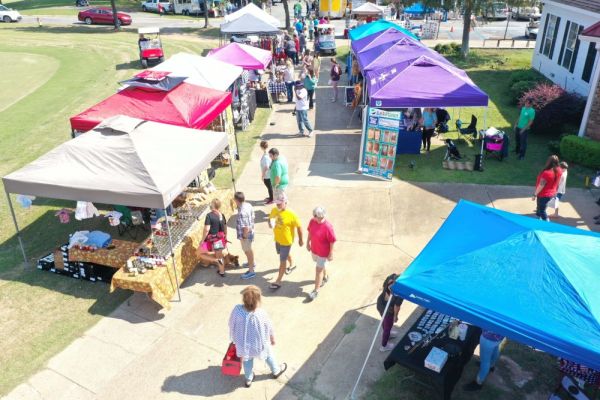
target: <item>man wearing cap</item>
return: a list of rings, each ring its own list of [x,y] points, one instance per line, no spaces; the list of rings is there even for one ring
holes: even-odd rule
[[[280,260],[278,276],[275,282],[271,283],[270,288],[274,290],[280,289],[283,276],[286,271],[287,262],[289,264],[287,271],[291,271],[292,267],[291,247],[294,241],[296,231],[298,235],[298,243],[301,248],[303,245],[303,236],[300,221],[295,213],[287,208],[287,197],[284,193],[280,193],[276,198],[276,208],[272,209],[269,215],[268,226],[273,229],[276,249],[278,255]],[[275,225],[273,226],[272,220],[275,220]]]
[[[289,182],[288,177],[288,166],[287,162],[284,157],[280,155],[277,148],[271,148],[268,153],[271,160],[270,173],[270,180],[274,191],[275,199],[286,190]]]
[[[295,86],[296,106],[295,105],[296,118],[298,126],[300,136],[304,136],[304,126],[308,130],[308,134],[305,136],[310,137],[312,134],[313,129],[308,119],[308,114],[309,104],[308,93],[304,86],[302,82],[298,81]]]

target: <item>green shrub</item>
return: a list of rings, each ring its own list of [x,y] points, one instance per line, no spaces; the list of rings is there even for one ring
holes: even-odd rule
[[[560,153],[563,158],[578,164],[591,168],[596,169],[600,168],[600,141],[595,141],[588,138],[585,138],[573,135],[570,135],[563,137],[560,143]]]
[[[523,95],[526,92],[532,89],[536,86],[538,82],[532,81],[522,80],[524,81],[518,81],[512,84],[510,88],[511,95],[515,105]]]
[[[434,51],[435,51],[441,54],[441,49],[442,45],[443,44],[439,43],[434,46]]]
[[[440,53],[446,55],[451,53],[451,48],[449,44],[442,44],[440,48]]]
[[[458,54],[460,52],[461,48],[461,44],[460,44],[456,42],[452,42],[450,45],[450,47],[453,53]]]
[[[525,69],[516,71],[511,74],[510,83],[511,86],[516,83],[520,81],[529,81],[540,82],[545,80],[545,77],[535,70],[531,69]]]

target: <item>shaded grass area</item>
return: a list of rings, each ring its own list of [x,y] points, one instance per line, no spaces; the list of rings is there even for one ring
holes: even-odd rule
[[[467,392],[463,390],[462,386],[472,381],[477,374],[479,357],[474,355],[469,364],[464,369],[461,379],[452,392],[452,399],[459,400],[504,400],[527,399],[545,399],[554,389],[558,381],[559,375],[556,358],[544,353],[537,352],[528,347],[509,341],[503,351],[501,359],[494,372],[489,375],[482,390],[477,392]],[[429,382],[423,381],[411,371],[399,366],[394,366],[374,385],[364,399],[371,400],[428,400],[436,397]]]
[[[240,159],[239,161],[234,161],[233,167],[235,180],[239,177],[249,159],[254,146],[264,130],[272,111],[270,108],[256,108],[255,118],[246,132],[237,131],[238,143],[238,148]],[[213,184],[220,189],[226,189],[231,187],[231,177],[230,166],[217,168]]]
[[[481,49],[472,51],[468,59],[450,58],[455,65],[466,70],[469,76],[489,97],[490,101],[487,114],[483,108],[448,109],[452,117],[449,133],[432,142],[432,150],[430,154],[412,155],[401,155],[396,158],[395,176],[403,180],[419,182],[445,182],[514,185],[533,185],[537,175],[543,166],[548,156],[552,154],[548,146],[549,140],[556,140],[562,132],[550,132],[543,136],[530,134],[526,159],[520,162],[514,155],[515,142],[513,128],[519,112],[511,97],[509,83],[513,71],[530,68],[532,50],[523,50]],[[484,172],[454,171],[444,170],[441,165],[446,149],[442,139],[447,138],[456,139],[459,135],[455,127],[455,121],[459,118],[468,124],[473,113],[478,119],[478,129],[483,129],[485,120],[487,128],[493,126],[510,134],[511,152],[509,158],[501,162],[495,159],[486,159],[484,163]],[[584,177],[594,172],[584,167],[574,165],[569,170],[569,187],[583,187]],[[455,141],[461,153],[471,160],[479,153],[479,142],[462,138]],[[413,169],[408,166],[413,160],[417,167]]]
[[[8,174],[70,138],[69,118],[118,90],[117,82],[138,72],[136,33],[126,31],[115,33],[109,28],[92,29],[78,28],[58,30],[34,27],[24,24],[1,24],[0,29],[0,51],[3,60],[14,60],[15,65],[26,57],[29,67],[20,69],[13,79],[3,81],[2,93],[11,96],[12,101],[3,100],[7,108],[0,112],[0,177]],[[106,284],[81,281],[24,267],[6,200],[3,195],[0,199],[0,338],[0,366],[0,397],[45,365],[47,360],[84,332],[100,318],[115,309],[130,294],[124,290],[110,295]],[[60,224],[54,214],[61,207],[74,207],[74,202],[43,199],[36,199],[32,208],[25,210],[17,206],[16,210],[31,265],[38,258],[68,240],[68,234],[77,230],[98,228],[110,232],[106,220],[99,219],[77,222],[73,218],[69,224]],[[181,51],[199,53],[212,42],[187,41],[170,38],[164,41],[166,54],[172,54]],[[29,85],[41,69],[46,71],[47,79],[38,86]],[[54,70],[47,70],[39,64],[49,61],[58,65]],[[19,97],[28,87],[35,89],[32,93]]]
[[[74,0],[4,0],[4,4],[8,7],[21,11],[31,10],[46,9],[60,7],[74,6],[75,2]],[[128,8],[141,9],[141,1],[131,0],[116,0],[116,4],[118,8]],[[98,6],[110,6],[110,0],[89,0],[89,4],[93,7]],[[71,10],[72,13],[75,10]]]

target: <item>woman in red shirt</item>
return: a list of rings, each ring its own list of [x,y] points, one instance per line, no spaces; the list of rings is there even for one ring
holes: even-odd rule
[[[535,191],[532,199],[537,201],[536,215],[542,220],[549,221],[549,219],[546,211],[548,202],[554,197],[556,196],[558,184],[562,174],[562,170],[559,165],[559,159],[556,155],[552,155],[548,159],[544,168],[537,178]]]

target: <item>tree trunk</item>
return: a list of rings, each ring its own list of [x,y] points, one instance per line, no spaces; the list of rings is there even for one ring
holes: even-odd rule
[[[120,27],[120,22],[118,19],[117,10],[115,0],[111,0],[111,4],[113,16],[113,21],[115,29],[116,30],[118,30]]]
[[[290,23],[290,16],[288,0],[282,0],[283,5],[285,14],[285,28],[288,32],[291,26]]]
[[[208,0],[204,0],[204,7],[205,23],[204,27],[205,29],[208,28],[209,24],[209,19],[208,12],[209,14],[208,5]]]
[[[466,58],[469,52],[469,44],[471,24],[472,5],[471,1],[465,1],[465,9],[463,19],[463,32],[462,36],[461,57]]]

